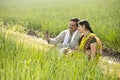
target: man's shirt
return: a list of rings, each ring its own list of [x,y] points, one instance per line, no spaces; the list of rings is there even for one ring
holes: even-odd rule
[[[50,43],[53,44],[58,44],[58,46],[60,46],[62,48],[67,47],[72,49],[76,48],[75,47],[78,43],[79,39],[81,36],[78,30],[78,32],[77,32],[75,36],[73,41],[71,41],[71,40],[73,36],[73,33],[72,35],[70,34],[68,38],[68,43],[64,45],[63,42],[65,38],[66,34],[69,30],[65,30],[63,31],[55,38],[50,38]]]

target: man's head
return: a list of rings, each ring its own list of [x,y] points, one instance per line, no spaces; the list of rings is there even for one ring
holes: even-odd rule
[[[78,28],[78,22],[81,20],[78,18],[72,18],[71,20],[70,18],[69,26],[70,32],[75,32]]]

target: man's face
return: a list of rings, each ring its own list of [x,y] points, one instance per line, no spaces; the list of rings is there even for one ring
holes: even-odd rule
[[[70,21],[69,26],[70,32],[75,32],[77,30],[78,26],[77,27],[76,22],[72,21]]]

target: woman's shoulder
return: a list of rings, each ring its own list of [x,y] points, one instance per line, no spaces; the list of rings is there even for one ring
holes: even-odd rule
[[[97,42],[101,42],[101,39],[100,41],[99,37],[92,33],[90,36],[91,39],[91,43]]]
[[[87,42],[89,42],[91,45],[91,43],[95,43],[97,41],[94,34],[92,33],[89,38]]]
[[[96,42],[96,38],[93,36],[90,42],[91,43],[95,43]]]

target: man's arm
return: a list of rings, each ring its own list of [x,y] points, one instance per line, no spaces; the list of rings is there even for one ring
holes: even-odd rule
[[[62,31],[56,38],[50,38],[49,40],[50,44],[55,44],[60,43],[64,40],[67,30]]]

